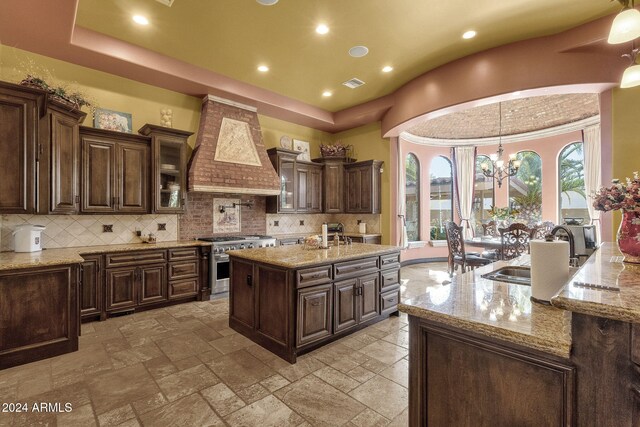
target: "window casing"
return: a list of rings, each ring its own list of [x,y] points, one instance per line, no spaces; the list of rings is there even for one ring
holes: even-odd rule
[[[494,179],[490,177],[486,177],[483,173],[481,164],[485,163],[489,166],[489,170],[492,171],[493,167],[492,163],[488,156],[484,155],[476,155],[475,170],[474,191],[472,211],[472,222],[476,235],[482,235],[483,232],[481,224],[492,220],[488,212],[495,203]]]
[[[406,156],[405,163],[405,205],[406,209],[405,216],[408,240],[411,241],[420,241],[420,167],[419,162],[415,154],[410,153]]]
[[[453,189],[452,168],[451,161],[447,158],[443,156],[437,156],[432,161],[430,167],[430,240],[446,240],[445,225],[447,221],[452,221],[453,217]]]
[[[509,178],[509,204],[512,209],[516,209],[520,212],[516,215],[516,220],[527,224],[536,223],[542,220],[542,161],[540,156],[534,151],[521,151],[517,153],[516,158],[521,161],[521,166],[516,175]]]
[[[566,146],[560,153],[558,159],[559,207],[559,219],[561,223],[567,218],[583,218],[585,223],[589,223],[590,219],[588,210],[584,178],[584,155],[582,142],[575,142]]]

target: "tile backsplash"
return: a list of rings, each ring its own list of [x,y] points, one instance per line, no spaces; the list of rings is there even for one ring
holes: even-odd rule
[[[13,238],[12,233],[16,225],[29,223],[46,226],[42,238],[44,248],[57,248],[132,243],[140,242],[140,238],[136,236],[135,231],[140,230],[143,235],[155,234],[158,241],[166,241],[177,240],[178,232],[178,220],[177,215],[7,215],[0,215],[0,251],[13,251]],[[112,225],[112,232],[103,232],[103,225]],[[164,230],[158,230],[158,223],[166,225]]]
[[[358,233],[358,220],[367,223],[367,233],[375,234],[380,233],[380,214],[298,214],[294,215],[288,214],[267,214],[267,235],[273,235],[295,233],[317,233],[321,231],[321,227],[324,222],[332,223],[335,222],[342,222],[345,226],[345,232]],[[278,225],[275,226],[276,221]]]

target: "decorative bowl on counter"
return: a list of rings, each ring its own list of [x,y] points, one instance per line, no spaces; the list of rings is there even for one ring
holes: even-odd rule
[[[317,249],[321,247],[322,241],[322,237],[318,235],[311,235],[313,236],[309,236],[304,239],[304,249]]]

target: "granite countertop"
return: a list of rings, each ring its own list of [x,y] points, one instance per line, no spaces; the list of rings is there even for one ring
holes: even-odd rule
[[[431,281],[425,281],[426,294],[403,301],[399,306],[400,311],[416,316],[509,342],[567,358],[569,357],[571,344],[571,313],[562,309],[530,302],[531,291],[529,286],[494,281],[482,278],[481,275],[506,265],[530,265],[530,256],[523,256],[517,259],[509,261],[500,261],[453,278],[450,284],[433,285]]]
[[[136,243],[112,245],[89,246],[54,249],[48,249],[38,252],[27,253],[5,252],[0,252],[0,270],[5,270],[38,267],[54,265],[74,264],[83,262],[82,255],[97,254],[111,252],[124,252],[182,247],[197,246],[210,246],[211,242],[206,242],[191,240],[184,240],[182,241],[174,241],[158,242],[154,244]]]
[[[579,313],[622,321],[636,323],[640,323],[640,264],[622,263],[622,256],[615,243],[608,242],[603,244],[587,261],[565,286],[552,299],[552,304],[557,307]],[[607,287],[611,289],[596,289],[578,285],[584,283]]]
[[[390,253],[399,251],[401,249],[395,246],[371,244],[355,243],[347,246],[341,245],[338,247],[332,246],[328,249],[303,249],[298,245],[283,246],[249,249],[226,251],[231,256],[288,268],[297,268],[307,266],[325,264],[353,259]]]
[[[277,234],[273,234],[270,236],[277,239],[298,238],[303,237],[307,237],[314,234],[321,235],[321,231],[316,233],[291,233]],[[343,236],[350,237],[360,237],[364,238],[371,237],[378,237],[382,235],[379,233],[366,233],[364,234],[352,232],[345,232]],[[330,232],[329,237],[333,236]]]

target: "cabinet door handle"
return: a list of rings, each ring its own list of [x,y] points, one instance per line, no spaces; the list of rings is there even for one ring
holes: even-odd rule
[[[252,275],[247,275],[247,285],[251,287],[253,283],[252,280]]]
[[[80,197],[81,196],[77,195],[75,197],[75,202],[77,205],[80,201]]]

